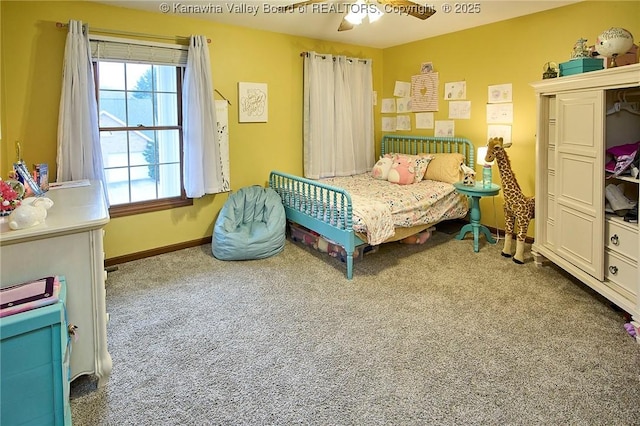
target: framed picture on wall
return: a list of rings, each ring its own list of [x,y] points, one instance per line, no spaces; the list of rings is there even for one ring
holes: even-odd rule
[[[266,83],[262,83],[238,82],[239,112],[239,122],[268,122],[268,88]]]
[[[428,73],[433,72],[433,63],[431,62],[425,62],[421,64],[421,73]]]

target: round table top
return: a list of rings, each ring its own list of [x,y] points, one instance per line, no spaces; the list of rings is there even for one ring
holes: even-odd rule
[[[474,186],[465,185],[461,182],[457,182],[453,184],[457,191],[463,194],[470,196],[476,196],[480,197],[485,196],[494,196],[498,194],[501,188],[499,185],[492,183],[491,188],[483,188],[482,182],[476,182]]]

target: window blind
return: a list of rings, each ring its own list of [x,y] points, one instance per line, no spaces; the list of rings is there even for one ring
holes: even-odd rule
[[[161,65],[186,66],[188,51],[188,46],[120,38],[89,35],[90,41],[91,56],[94,61],[121,61]]]

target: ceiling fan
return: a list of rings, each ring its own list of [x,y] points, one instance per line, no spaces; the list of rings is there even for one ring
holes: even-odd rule
[[[390,12],[410,15],[422,20],[426,20],[436,12],[432,7],[420,4],[407,0],[357,0],[350,3],[332,3],[325,6],[318,5],[313,7],[315,13],[322,13],[337,12],[344,13],[344,16],[337,31],[344,31],[349,30],[360,24],[366,16],[371,23],[378,19],[386,12]],[[307,0],[278,8],[280,12],[291,12],[298,8],[304,10],[307,6],[328,2],[327,0]]]

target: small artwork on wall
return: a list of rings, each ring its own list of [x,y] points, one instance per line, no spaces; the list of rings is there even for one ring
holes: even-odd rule
[[[239,112],[239,122],[268,122],[268,88],[266,83],[262,83],[238,82]]]
[[[431,62],[423,62],[421,65],[421,72],[422,74],[426,73],[433,72],[433,63]]]
[[[425,112],[423,113],[416,113],[415,115],[416,125],[416,129],[434,129],[434,112]]]

